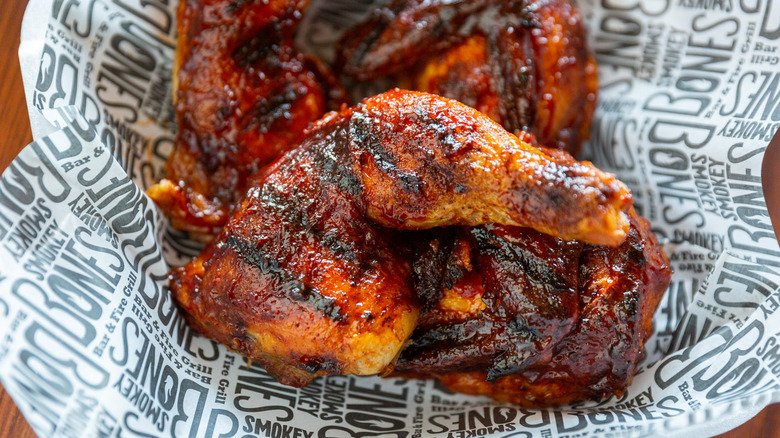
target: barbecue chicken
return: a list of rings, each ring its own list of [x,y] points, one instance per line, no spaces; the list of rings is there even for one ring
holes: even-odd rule
[[[192,325],[203,334],[217,340],[266,367],[279,381],[300,387],[316,376],[328,374],[382,374],[390,371],[416,326],[424,301],[415,291],[413,269],[410,259],[430,228],[497,224],[526,227],[550,236],[600,245],[620,245],[631,230],[628,211],[632,198],[627,188],[613,177],[556,150],[549,154],[522,141],[479,112],[455,101],[424,93],[393,90],[336,113],[331,113],[315,124],[298,147],[281,156],[253,179],[250,189],[230,221],[200,256],[183,268],[174,269],[170,289]],[[561,341],[556,333],[572,329],[579,310],[576,297],[536,318],[549,318],[551,326],[563,324],[566,329],[541,329],[541,341],[517,348],[546,348]],[[509,310],[519,312],[545,305],[547,299],[537,292],[538,304],[507,304]],[[573,242],[566,268],[576,265],[576,252],[584,244]],[[562,288],[576,288],[576,280]],[[513,367],[496,368],[500,374]]]
[[[308,1],[302,0],[239,1],[229,0],[181,0],[178,11],[178,45],[174,68],[174,83],[178,129],[174,150],[165,166],[166,178],[149,190],[148,194],[171,219],[175,227],[206,236],[215,234],[227,221],[231,207],[245,195],[248,178],[282,152],[298,144],[307,126],[329,110],[338,109],[345,101],[345,93],[326,66],[312,56],[304,56],[293,46],[292,37]]]
[[[490,224],[449,233],[432,234],[417,250],[413,270],[417,295],[425,305],[410,343],[402,352],[395,368],[397,375],[436,378],[455,391],[490,396],[498,400],[532,407],[561,405],[569,402],[621,394],[630,383],[652,329],[653,314],[670,280],[669,262],[647,222],[629,209],[630,227],[626,240],[616,247],[602,246],[554,238],[529,229]]]
[[[403,87],[437,94],[458,100],[485,113],[511,132],[531,131],[542,145],[563,148],[573,155],[578,154],[582,142],[588,138],[598,90],[596,63],[587,47],[585,28],[579,11],[570,0],[395,0],[375,11],[363,22],[346,33],[341,42],[339,66],[345,75],[364,81],[397,73],[397,84]]]

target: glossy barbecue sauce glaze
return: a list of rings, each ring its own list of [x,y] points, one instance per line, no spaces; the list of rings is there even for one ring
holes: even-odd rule
[[[453,285],[438,274],[453,270],[463,273],[462,256],[452,257],[454,245],[434,245],[421,252],[417,266],[432,258],[448,261],[444,268],[421,270],[430,277],[426,284],[438,284],[443,296],[423,313],[409,345],[402,353],[396,366],[396,374],[401,376],[437,378],[453,390],[472,394],[487,395],[499,400],[531,407],[560,405],[579,400],[600,398],[625,391],[644,352],[644,343],[651,334],[653,314],[670,280],[669,261],[647,223],[631,209],[629,213],[631,225],[627,239],[617,247],[567,242],[523,228],[489,225],[470,229],[470,235],[462,232],[436,238],[467,242],[471,258],[478,262]],[[485,308],[467,312],[462,302],[484,300]],[[446,304],[458,296],[461,302],[457,309]]]
[[[186,0],[181,3],[179,51],[176,58],[179,135],[167,166],[168,178],[149,192],[179,227],[200,234],[221,232],[198,258],[172,273],[170,290],[195,329],[260,363],[281,382],[300,387],[321,374],[396,374],[437,378],[454,389],[530,406],[550,405],[622,392],[630,381],[651,327],[652,314],[669,279],[668,262],[646,223],[632,211],[630,192],[612,177],[559,151],[535,147],[534,132],[540,143],[576,152],[588,133],[597,90],[595,62],[585,45],[581,16],[568,0],[496,1],[395,0],[345,37],[341,52],[343,72],[365,80],[403,70],[408,76],[401,84],[455,98],[480,109],[523,141],[466,107],[438,97],[395,90],[325,117],[304,134],[305,126],[345,100],[343,91],[323,65],[295,50],[290,40],[307,1],[274,0],[263,2]],[[279,154],[294,147],[266,168],[261,167]]]
[[[497,222],[549,230],[552,225],[560,236],[614,244],[624,239],[627,221],[624,210],[632,200],[626,188],[612,177],[560,153],[549,155],[520,141],[483,115],[459,103],[432,95],[396,90],[368,99],[357,107],[328,115],[309,131],[301,146],[287,153],[259,173],[230,222],[201,255],[185,267],[174,271],[170,289],[195,329],[257,361],[282,382],[302,386],[316,376],[326,374],[376,374],[389,372],[416,325],[424,300],[413,282],[411,259],[424,235],[410,231],[457,225],[473,226]],[[536,273],[553,286],[544,286],[536,296],[513,295],[514,301],[501,298],[506,285],[486,281],[485,303],[497,312],[486,323],[507,328],[494,342],[493,378],[522,368],[515,356],[527,357],[532,349],[548,350],[571,325],[578,307],[572,304],[574,285],[559,271],[572,268],[578,244],[559,243],[548,235],[526,243],[542,252],[539,256],[525,255],[526,264],[512,268],[509,263],[523,242],[494,225],[468,231],[483,253],[476,260],[482,268],[521,282],[525,273]],[[575,249],[554,268],[535,259],[559,251],[561,245]],[[548,305],[543,290],[567,302],[564,310]],[[517,312],[541,311],[545,318],[517,318]],[[522,351],[507,353],[511,343],[522,338]],[[451,275],[450,284],[459,281],[458,275]],[[571,214],[559,215],[561,206]],[[426,308],[439,299],[433,295]]]
[[[174,150],[166,165],[166,178],[147,192],[172,220],[175,227],[196,233],[215,234],[226,223],[231,209],[246,193],[248,178],[281,153],[298,145],[303,138],[305,128],[329,110],[338,109],[346,100],[345,92],[324,64],[310,56],[305,56],[293,46],[292,37],[307,1],[281,1],[255,2],[212,0],[182,0],[179,10],[179,39],[174,71],[178,132]]]
[[[377,10],[364,22],[347,32],[341,40],[338,66],[345,75],[364,81],[372,80],[387,75],[396,75],[395,82],[398,86],[437,94],[458,100],[487,114],[510,132],[531,131],[542,145],[564,149],[574,155],[578,154],[582,142],[588,138],[598,87],[596,63],[587,46],[585,28],[579,10],[568,0],[499,1],[495,0],[460,1],[396,0]]]

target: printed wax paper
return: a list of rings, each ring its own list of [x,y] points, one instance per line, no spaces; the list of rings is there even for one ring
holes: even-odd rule
[[[202,246],[170,228],[143,191],[159,179],[176,132],[171,89],[172,61],[175,49],[175,2],[166,0],[31,0],[25,19],[20,54],[34,140],[1,176],[0,195],[0,380],[39,436],[166,437],[546,437],[701,436],[724,432],[749,419],[769,403],[780,401],[780,253],[761,188],[760,164],[768,143],[780,126],[780,2],[769,0],[580,0],[600,70],[600,102],[586,158],[625,181],[632,188],[638,211],[649,219],[668,250],[675,274],[655,317],[654,333],[647,344],[647,355],[625,395],[552,409],[529,409],[453,393],[434,381],[345,376],[322,377],[300,390],[280,385],[260,367],[189,329],[166,291],[168,266],[182,264]],[[368,1],[312,1],[298,35],[299,44],[331,61],[337,35],[369,11]]]

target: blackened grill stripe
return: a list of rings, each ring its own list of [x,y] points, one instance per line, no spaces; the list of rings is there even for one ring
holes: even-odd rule
[[[281,285],[280,290],[287,298],[305,303],[334,321],[343,322],[345,318],[339,305],[334,301],[323,295],[315,288],[310,287],[292,276],[281,267],[276,260],[271,259],[264,253],[245,240],[232,235],[225,238],[225,244],[236,252],[239,257],[247,263],[259,269],[261,273],[268,276]]]
[[[510,48],[511,43],[505,40],[510,37],[508,33],[504,35],[498,34],[492,35],[488,42],[491,54],[490,61],[495,79],[495,84],[499,97],[499,110],[503,117],[504,127],[509,131],[527,130],[534,126],[536,119],[536,81],[533,76],[535,68],[533,59],[529,56],[534,52],[529,33],[523,31],[519,35],[523,48],[524,59],[516,59]],[[522,67],[517,66],[522,63]]]
[[[350,154],[348,134],[344,127],[339,126],[335,128],[331,134],[325,137],[314,147],[309,150],[313,160],[313,169],[317,172],[317,176],[324,186],[336,185],[338,189],[354,197],[359,196],[362,192],[363,188],[360,180],[353,170],[353,165]]]
[[[247,68],[256,64],[260,61],[271,59],[267,64],[273,65],[280,63],[274,57],[279,55],[278,51],[282,40],[280,27],[277,23],[271,22],[251,38],[241,43],[232,53],[233,58],[239,67],[243,68]]]
[[[265,97],[259,97],[251,111],[247,113],[247,117],[254,118],[261,133],[265,133],[274,128],[273,124],[278,122],[289,123],[291,109],[297,102],[306,97],[309,91],[305,85],[284,83],[281,87],[277,87]]]
[[[571,288],[566,278],[560,273],[548,266],[545,260],[539,258],[539,256],[500,237],[481,227],[477,227],[470,230],[475,238],[480,251],[495,258],[501,265],[517,265],[524,271],[527,279],[537,285],[547,285],[558,290],[567,290]]]
[[[377,133],[377,129],[374,125],[384,123],[371,116],[356,110],[352,115],[349,130],[350,139],[357,147],[355,148],[364,150],[373,156],[376,164],[380,169],[388,173],[398,173],[398,158],[390,151],[386,150],[383,140]]]
[[[290,228],[314,240],[337,256],[351,263],[358,263],[358,255],[352,243],[341,240],[339,235],[324,230],[308,217],[305,211],[311,208],[316,199],[320,199],[324,196],[313,196],[309,193],[296,193],[286,194],[281,192],[272,184],[265,184],[260,191],[260,201],[264,207],[278,217]],[[328,154],[323,153],[316,148],[312,153],[315,160],[314,168],[318,173],[322,186],[337,185],[339,190],[342,188],[340,181],[343,175],[352,175],[350,170],[327,165]],[[342,176],[333,177],[332,173],[340,173]],[[326,172],[323,168],[331,168]],[[332,181],[335,177],[337,182]]]
[[[353,53],[354,64],[353,68],[358,67],[361,69],[365,68],[366,58],[368,54],[374,47],[386,29],[406,7],[408,2],[404,1],[400,1],[381,8],[375,9],[372,13],[367,23],[372,23],[375,27],[358,46]]]
[[[310,221],[304,210],[308,209],[315,198],[307,194],[301,196],[281,194],[273,185],[266,184],[261,191],[261,200],[265,208],[271,211],[285,223],[291,229],[315,240],[321,245],[329,250],[335,255],[355,264],[358,260],[357,254],[351,243],[340,240],[340,236],[330,231],[326,231],[317,225],[316,221]]]
[[[284,223],[288,224],[297,230],[305,230],[311,227],[310,223],[303,213],[303,210],[306,206],[302,203],[297,203],[298,199],[289,199],[292,197],[281,193],[273,184],[266,184],[261,188],[260,195],[260,200],[265,209],[280,217]]]

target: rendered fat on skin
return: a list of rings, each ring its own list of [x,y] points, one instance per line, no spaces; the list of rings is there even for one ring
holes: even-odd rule
[[[193,262],[172,272],[171,291],[196,330],[263,364],[281,382],[301,387],[320,374],[380,374],[389,372],[417,324],[421,306],[412,286],[410,257],[416,233],[408,231],[456,225],[504,224],[526,226],[563,238],[612,245],[621,243],[629,227],[625,211],[632,201],[628,189],[613,177],[560,152],[548,154],[523,142],[480,113],[457,102],[425,93],[395,90],[367,99],[356,107],[329,114],[310,129],[301,144],[260,172],[224,229]]]

